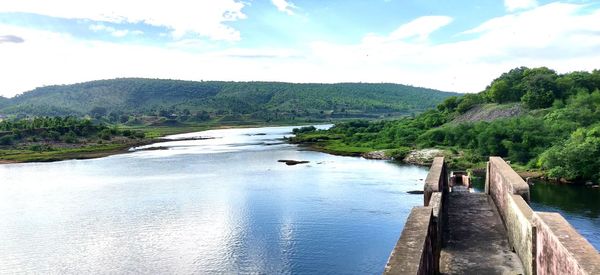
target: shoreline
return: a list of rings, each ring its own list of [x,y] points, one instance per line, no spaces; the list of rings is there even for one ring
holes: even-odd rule
[[[0,156],[0,165],[8,164],[53,162],[58,161],[91,159],[100,158],[115,155],[131,153],[130,148],[137,147],[161,142],[172,141],[163,137],[173,135],[200,132],[210,130],[239,129],[254,128],[294,126],[301,127],[305,125],[273,124],[266,125],[254,124],[256,125],[248,124],[246,125],[203,125],[179,127],[160,126],[156,127],[147,127],[148,132],[158,129],[162,130],[159,135],[124,143],[112,143],[93,145],[67,149],[58,147],[56,151],[26,152],[11,154],[9,155],[15,158],[2,158],[5,156]]]
[[[4,158],[0,159],[0,165],[7,164],[30,163],[39,163],[60,161],[69,160],[79,160],[99,158],[115,155],[129,153],[129,149],[133,147],[142,146],[164,141],[160,139],[147,139],[129,143],[117,143],[101,145],[96,145],[80,147],[66,150],[49,151],[15,154],[10,156],[19,157],[23,159],[6,159]]]
[[[362,152],[340,151],[329,149],[322,145],[317,142],[292,142],[288,140],[289,143],[297,145],[308,150],[316,151],[320,152],[339,156],[362,157],[368,159],[390,160],[395,161],[402,164],[422,166],[423,167],[429,167],[431,164],[420,162],[407,162],[403,160],[396,160],[392,158],[368,158],[364,155],[373,152],[378,152],[376,151]],[[544,171],[531,171],[519,169],[521,167],[515,166],[513,168],[522,179],[527,180],[542,180],[550,182],[555,182],[563,184],[578,184],[573,182],[568,182],[555,179],[551,179],[546,177]],[[452,168],[448,167],[451,169],[460,170],[480,170],[476,167],[456,167]]]

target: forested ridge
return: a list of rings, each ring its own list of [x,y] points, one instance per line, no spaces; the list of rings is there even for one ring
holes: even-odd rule
[[[195,118],[200,121],[212,118],[240,120],[249,119],[264,121],[276,121],[300,118],[329,118],[362,117],[397,116],[418,113],[433,107],[446,98],[455,94],[435,90],[395,84],[342,83],[338,84],[300,84],[273,82],[250,82],[188,81],[155,79],[123,78],[124,79],[101,80],[69,85],[61,85],[38,88],[9,99],[0,100],[0,114],[26,116],[110,116],[125,120],[124,116],[156,115],[166,117],[178,117]]]
[[[325,149],[341,152],[363,152],[373,150],[388,150],[389,154],[401,157],[412,149],[437,147],[446,150],[451,166],[465,168],[482,166],[488,156],[502,156],[521,169],[544,171],[548,176],[573,181],[600,181],[600,71],[559,74],[548,68],[531,68],[521,67],[502,74],[480,93],[448,98],[435,109],[423,113],[413,118],[377,122],[357,121],[337,124],[328,131],[312,131],[299,135],[297,142],[316,142]],[[506,117],[490,121],[478,121],[456,122],[455,119],[475,107],[484,108],[495,108],[501,105],[516,106],[525,109],[524,114],[513,117]]]

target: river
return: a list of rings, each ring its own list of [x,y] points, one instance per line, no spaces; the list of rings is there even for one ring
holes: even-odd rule
[[[169,137],[175,139],[197,136],[215,138],[200,140],[175,140],[149,146],[167,150],[147,150],[89,160],[76,160],[56,162],[0,165],[0,273],[25,273],[48,274],[64,273],[235,274],[245,273],[290,274],[380,274],[398,238],[411,207],[422,204],[422,195],[408,195],[407,191],[421,189],[428,169],[389,162],[337,156],[306,150],[280,141],[283,135],[290,135],[291,127],[214,130]],[[291,166],[278,162],[279,159],[307,160],[311,163]]]

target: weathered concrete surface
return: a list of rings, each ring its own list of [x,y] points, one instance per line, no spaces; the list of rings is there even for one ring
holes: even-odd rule
[[[432,207],[414,207],[411,211],[400,238],[390,256],[383,274],[435,274],[434,254],[435,232],[435,225],[432,221]]]
[[[518,257],[510,248],[504,226],[493,203],[485,193],[450,192],[447,200],[448,216],[448,222],[444,230],[444,247],[441,252],[440,271],[444,274],[523,274],[524,270]]]
[[[432,208],[432,221],[434,225],[435,229],[435,242],[433,248],[433,252],[434,267],[436,271],[439,271],[440,253],[441,253],[443,237],[444,219],[444,198],[442,192],[434,192],[430,200],[430,205],[428,206]]]
[[[506,196],[509,195],[516,194],[522,196],[526,203],[530,201],[529,185],[500,157],[490,157],[488,170],[489,178],[489,193],[500,210],[506,202]]]
[[[535,251],[537,230],[532,221],[534,214],[532,210],[520,195],[512,195],[507,197],[508,201],[504,219],[509,242],[519,257],[527,275],[536,274],[536,270]]]
[[[535,212],[533,219],[533,223],[538,228],[537,237],[537,274],[600,274],[600,256],[593,246],[586,241],[560,214],[556,213]]]
[[[428,206],[431,197],[434,192],[447,192],[445,187],[448,186],[447,180],[447,176],[446,165],[443,157],[435,157],[425,181],[424,190],[424,206]]]

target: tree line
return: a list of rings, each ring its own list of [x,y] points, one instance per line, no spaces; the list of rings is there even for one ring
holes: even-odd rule
[[[339,84],[300,84],[273,82],[229,82],[207,81],[188,81],[153,79],[123,78],[125,79],[100,80],[70,85],[58,85],[38,88],[9,99],[0,100],[0,114],[24,117],[29,116],[106,116],[115,121],[124,121],[134,117],[149,116],[172,117],[177,116],[178,120],[199,119],[209,117],[215,119],[231,116],[240,116],[246,119],[253,119],[265,121],[290,120],[294,118],[355,117],[365,115],[408,115],[421,112],[436,105],[446,98],[457,94],[422,88],[396,84],[343,83]]]

